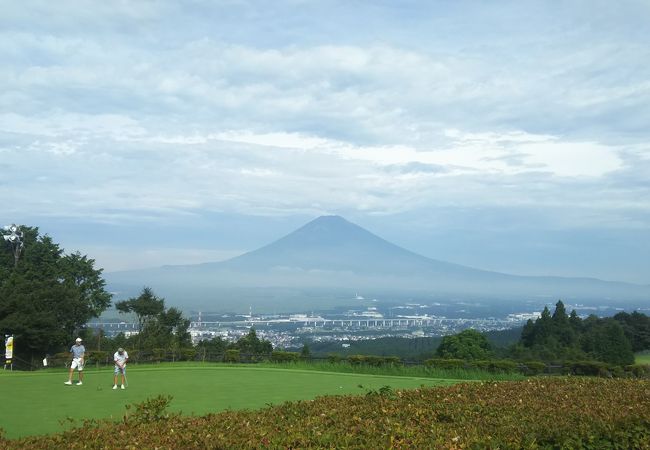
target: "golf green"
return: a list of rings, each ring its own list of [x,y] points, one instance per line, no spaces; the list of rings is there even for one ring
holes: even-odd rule
[[[2,404],[0,411],[0,424],[9,438],[55,432],[71,426],[70,418],[78,420],[93,418],[121,418],[125,412],[125,405],[139,402],[159,394],[172,395],[170,410],[197,415],[229,409],[259,408],[288,401],[309,399],[322,395],[349,394],[364,394],[371,389],[375,390],[387,385],[394,389],[412,388],[453,383],[455,381],[408,377],[385,376],[268,368],[249,366],[231,366],[214,364],[194,365],[180,363],[149,366],[130,366],[128,370],[128,388],[124,390],[112,390],[112,367],[101,369],[86,369],[83,386],[63,385],[68,375],[61,371],[17,372],[0,372],[0,397]]]

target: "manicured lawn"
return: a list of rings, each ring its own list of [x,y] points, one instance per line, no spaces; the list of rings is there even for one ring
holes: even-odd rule
[[[635,363],[638,364],[650,364],[650,352],[645,352],[636,354],[635,357]]]
[[[148,366],[130,365],[128,375],[129,387],[125,390],[112,390],[112,368],[87,369],[83,386],[67,386],[62,383],[67,380],[67,374],[59,370],[32,372],[0,372],[0,425],[10,438],[59,431],[71,423],[60,424],[69,417],[80,420],[86,418],[121,418],[125,411],[125,405],[142,401],[149,397],[164,394],[173,396],[170,409],[185,414],[202,414],[229,409],[254,409],[291,400],[311,399],[317,396],[339,394],[364,394],[371,389],[376,390],[386,385],[394,389],[416,388],[422,385],[428,386],[454,384],[455,380],[443,380],[409,377],[319,372],[315,371],[267,368],[251,366],[231,366],[220,364],[197,364],[177,363]]]

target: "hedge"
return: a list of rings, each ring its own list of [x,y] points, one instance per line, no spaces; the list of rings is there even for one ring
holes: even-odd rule
[[[650,449],[650,380],[640,380],[565,377],[529,379],[525,381],[457,384],[451,387],[393,391],[388,386],[363,396],[339,396],[321,397],[310,401],[290,402],[256,411],[230,411],[204,416],[178,417],[164,412],[166,398],[153,399],[131,408],[120,423],[97,422],[55,435],[30,437],[15,441],[0,439],[0,449],[77,449],[124,448],[193,449],[252,448],[459,449],[499,448],[504,449]]]

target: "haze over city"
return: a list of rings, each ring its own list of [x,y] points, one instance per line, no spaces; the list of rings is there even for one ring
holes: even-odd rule
[[[3,2],[0,26],[0,193],[3,225],[15,223],[38,227],[68,250],[85,253],[107,272],[224,260],[268,244],[321,215],[337,214],[404,248],[438,260],[517,275],[582,276],[650,285],[650,65],[650,39],[647,33],[650,11],[648,2],[495,2],[398,2],[278,1],[270,9],[266,2],[163,2],[34,2]]]

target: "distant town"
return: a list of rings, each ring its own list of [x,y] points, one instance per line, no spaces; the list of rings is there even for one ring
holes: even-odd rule
[[[252,326],[260,337],[270,341],[275,348],[283,349],[300,347],[304,342],[317,342],[340,341],[343,349],[352,341],[393,337],[411,338],[445,336],[470,328],[483,332],[505,330],[523,326],[530,319],[534,320],[540,316],[541,311],[512,312],[496,317],[461,317],[457,316],[468,311],[460,309],[455,318],[430,313],[432,308],[444,305],[410,303],[391,307],[372,306],[351,310],[280,314],[256,314],[251,310],[246,314],[213,313],[198,311],[190,315],[190,332],[193,344],[218,337],[229,342],[234,342],[246,334]],[[138,333],[137,322],[115,320],[95,321],[88,324],[91,328],[102,329],[107,336],[114,336],[123,332],[127,337]],[[591,314],[604,315],[612,314],[620,309],[607,306],[596,307],[579,305],[569,305],[569,309],[576,309],[583,318]]]

